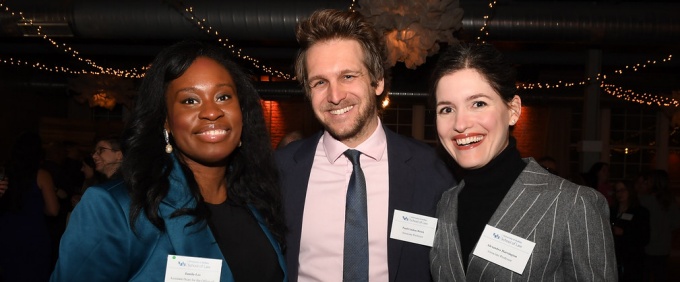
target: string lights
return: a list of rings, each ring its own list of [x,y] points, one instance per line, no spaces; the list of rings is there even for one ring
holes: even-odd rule
[[[356,12],[356,9],[357,5],[356,0],[352,0],[352,1],[348,9],[348,10],[352,12]]]
[[[190,21],[203,31],[208,35],[217,39],[217,40],[222,46],[226,48],[237,58],[250,62],[254,67],[263,71],[268,74],[289,80],[292,79],[292,75],[274,69],[261,63],[258,59],[242,54],[242,49],[238,48],[233,44],[232,45],[227,37],[220,37],[219,32],[209,25],[209,24],[205,18],[199,19],[194,12],[194,8],[190,6],[185,6],[182,1],[178,1],[177,4],[181,8],[177,10],[189,21]]]
[[[73,70],[68,67],[62,66],[48,66],[45,64],[37,62],[32,62],[24,61],[20,59],[16,59],[12,57],[4,58],[0,58],[0,63],[11,65],[32,67],[38,70],[45,71],[57,73],[63,73],[77,75],[89,74],[96,75],[112,75],[125,78],[139,78],[143,77],[144,73],[138,73],[136,74],[128,71],[124,71],[109,69],[109,72],[103,72],[99,70],[94,70],[90,71],[84,70]],[[146,67],[141,69],[146,71]]]
[[[42,33],[42,26],[34,24],[32,19],[27,19],[21,11],[15,12],[10,9],[4,2],[0,2],[0,8],[14,17],[19,17],[23,23],[36,28],[37,35],[47,41],[59,50],[71,56],[77,60],[86,64],[93,68],[99,70],[89,72],[84,70],[80,71],[73,71],[65,67],[48,67],[43,64],[37,63],[33,63],[31,64],[24,62],[24,65],[29,65],[40,70],[44,70],[58,72],[58,71],[76,74],[88,73],[89,74],[100,74],[111,75],[128,78],[139,78],[143,76],[144,67],[139,70],[136,67],[131,70],[124,70],[109,68],[105,68],[99,65],[95,62],[89,59],[81,57],[78,51],[63,42],[61,45],[47,35]],[[2,60],[3,63],[13,62],[14,61],[11,57],[10,60]]]
[[[85,74],[88,72],[82,71],[76,71],[72,70],[67,67],[61,67],[55,66],[51,67],[44,64],[38,63],[33,63],[10,57],[5,59],[0,58],[0,62],[10,65],[23,66],[27,66],[32,67],[39,70],[52,72],[59,73],[76,74],[77,75],[81,74]],[[93,74],[95,73],[87,73],[89,74]]]
[[[476,38],[477,42],[483,44],[487,42],[485,41],[487,40],[483,39],[489,36],[488,27],[489,22],[494,14],[496,4],[496,0],[492,0],[488,2],[489,11],[488,15],[484,15],[483,20],[484,18],[483,24],[480,29],[479,32],[480,35]]]
[[[603,79],[601,85],[601,89],[605,92],[617,98],[642,104],[663,106],[666,107],[680,107],[680,103],[677,99],[646,93],[637,93],[632,90],[624,89],[615,85],[606,83]],[[648,60],[644,63],[640,63],[624,66],[626,67],[613,71],[617,75],[622,75],[624,70],[632,70],[632,72],[636,72],[640,70],[643,70],[649,66],[657,64],[657,60]],[[659,61],[665,63],[670,62],[673,56],[672,54],[671,54]]]
[[[600,88],[605,92],[617,98],[642,104],[663,106],[670,107],[679,107],[680,103],[675,99],[647,93],[640,94],[630,90],[626,90],[612,84],[605,83],[606,75],[598,74],[594,77],[588,78],[584,81],[576,82],[565,82],[559,81],[556,83],[544,83],[540,82],[532,83],[517,83],[517,89],[529,90],[542,89],[553,89],[563,87],[583,86],[592,80],[597,81],[601,81]],[[486,43],[485,38],[489,36],[488,25],[494,14],[497,2],[494,0],[490,0],[488,4],[489,11],[488,14],[483,16],[484,21],[479,30],[479,35],[476,39],[478,43]],[[636,72],[649,66],[657,64],[657,60],[648,60],[644,63],[640,63],[628,65],[621,69],[615,70],[613,74],[620,75],[624,74],[624,70],[629,71]],[[672,58],[672,54],[661,60],[662,63],[669,62]]]
[[[545,83],[518,83],[517,89],[529,90],[540,89],[552,89],[562,87],[583,86],[592,80],[596,81],[600,81],[600,88],[605,92],[617,98],[642,104],[663,106],[670,107],[679,107],[680,103],[675,99],[657,95],[646,93],[639,94],[632,90],[627,90],[612,84],[606,82],[607,76],[599,73],[592,78],[588,78],[584,81],[576,82],[565,82],[559,81],[553,84]],[[659,62],[664,63],[670,62],[672,58],[672,54],[671,54],[661,60],[647,60],[646,63],[638,63],[626,66],[620,69],[614,70],[614,75],[622,75],[625,70],[630,70],[633,72],[641,71],[650,66],[655,65]]]
[[[676,107],[680,106],[680,102],[677,100],[672,98],[646,93],[637,93],[631,90],[627,90],[612,84],[607,84],[603,82],[600,87],[605,92],[617,98],[626,100],[627,101],[636,102],[642,104],[663,106],[664,107]]]
[[[57,49],[92,68],[94,70],[76,70],[63,66],[51,66],[38,62],[30,62],[10,57],[6,58],[0,57],[0,63],[11,65],[31,67],[43,71],[80,75],[88,74],[95,75],[111,75],[126,78],[141,78],[148,67],[133,68],[128,70],[103,67],[92,60],[82,57],[79,52],[72,47],[64,43],[58,43],[43,32],[42,26],[25,17],[23,13],[12,11],[4,2],[0,0],[0,10],[10,14],[14,17],[20,18],[21,22],[35,28],[39,36]],[[617,98],[642,104],[670,107],[680,107],[680,102],[675,99],[648,93],[638,93],[606,82],[608,76],[601,74],[578,82],[566,82],[560,81],[553,83],[536,82],[532,83],[518,83],[517,88],[525,90],[552,89],[566,87],[583,86],[592,81],[598,81],[602,91]],[[255,67],[268,74],[286,79],[292,79],[291,75],[274,69],[263,64],[258,60],[243,53],[242,49],[238,48],[225,37],[220,37],[219,32],[209,25],[206,19],[199,19],[194,12],[194,8],[185,6],[180,0],[178,11],[186,18],[210,36],[216,38],[221,45],[229,49],[234,56],[249,62]],[[620,75],[637,72],[654,65],[671,61],[673,56],[671,54],[661,60],[647,60],[642,63],[631,64],[619,69],[614,70],[612,75]],[[488,15],[483,16],[483,24],[479,30],[479,35],[476,40],[484,44],[489,34],[488,28],[496,9],[497,0],[490,0],[488,4]],[[352,0],[348,10],[355,12],[358,5],[357,0]]]
[[[641,63],[643,64],[638,63],[634,65],[627,66],[626,65],[624,69],[628,70],[629,69],[635,72],[636,71],[646,68],[649,65],[653,65],[657,63],[657,61],[655,60],[647,60],[646,63]],[[672,58],[672,54],[671,54],[666,58],[662,59],[661,62],[664,63],[669,62]],[[616,74],[623,74],[623,69],[620,69],[615,71]]]
[[[547,89],[563,87],[567,87],[584,85],[587,83],[585,82],[567,82],[557,81],[559,82],[553,84],[547,83],[535,82],[537,83],[519,83],[517,86],[518,89],[528,90],[541,89]]]

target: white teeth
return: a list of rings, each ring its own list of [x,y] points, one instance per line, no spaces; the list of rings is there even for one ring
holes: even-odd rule
[[[347,112],[353,108],[355,106],[349,106],[341,109],[335,110],[330,111],[331,114],[335,115],[339,115]]]
[[[461,139],[457,139],[455,140],[457,144],[457,145],[462,146],[469,145],[469,144],[478,142],[482,140],[483,138],[484,137],[479,135],[477,136],[468,137]]]
[[[199,133],[199,135],[219,135],[226,134],[226,130],[210,130],[208,131],[207,131]]]

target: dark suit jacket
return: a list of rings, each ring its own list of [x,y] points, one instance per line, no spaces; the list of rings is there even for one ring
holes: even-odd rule
[[[436,155],[433,149],[422,143],[395,133],[385,128],[387,143],[389,174],[389,205],[388,238],[395,209],[434,217],[436,210],[436,204],[445,190],[455,185],[452,175]],[[286,256],[290,281],[297,281],[298,275],[300,241],[306,193],[315,151],[323,131],[309,138],[294,142],[275,152],[281,173],[285,216],[288,228],[287,241],[288,248]],[[429,247],[392,239],[388,239],[388,264],[390,281],[430,281],[428,257]]]
[[[609,224],[609,212],[607,203],[603,195],[591,188],[577,185],[548,172],[532,159],[527,159],[528,164],[507,193],[487,224],[536,243],[522,276],[507,269],[471,254],[469,255],[467,272],[463,271],[462,257],[460,253],[457,220],[458,196],[465,184],[463,180],[458,187],[445,192],[438,206],[437,215],[439,221],[431,256],[432,273],[435,281],[617,281],[617,274],[613,240]]]

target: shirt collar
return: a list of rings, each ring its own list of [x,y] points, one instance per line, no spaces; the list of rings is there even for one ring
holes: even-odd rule
[[[327,158],[330,163],[335,163],[343,154],[348,149],[354,149],[358,150],[363,154],[377,161],[381,160],[386,148],[386,136],[379,117],[378,119],[378,123],[376,128],[369,138],[355,148],[350,148],[338,140],[332,137],[328,131],[324,131],[321,142],[322,142]]]

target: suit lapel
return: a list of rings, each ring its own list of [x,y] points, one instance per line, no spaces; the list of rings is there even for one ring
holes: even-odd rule
[[[288,274],[292,281],[296,281],[298,276],[297,269],[298,269],[301,232],[306,194],[317,144],[323,132],[321,132],[315,136],[305,140],[293,154],[293,160],[284,163],[292,167],[284,169],[289,172],[282,187],[288,187],[283,192],[284,204],[287,210],[286,219],[289,231],[288,237],[287,262],[289,266],[290,273]]]
[[[318,138],[310,138],[305,141],[294,154],[291,171],[295,172],[295,174],[285,180],[289,183],[284,187],[293,187],[293,189],[285,192],[285,201],[286,199],[291,220],[296,226],[289,226],[289,228],[300,232],[301,228],[305,202],[311,170],[318,141],[321,136],[319,134]]]
[[[408,147],[403,144],[399,138],[395,138],[396,133],[384,128],[386,134],[388,158],[389,176],[389,196],[388,219],[388,265],[390,281],[394,281],[396,277],[396,272],[399,267],[402,249],[405,243],[400,240],[389,239],[389,237],[392,226],[394,211],[396,209],[408,212],[412,210],[412,202],[414,190],[412,188],[415,184],[411,173],[406,173],[416,170],[410,167],[409,162],[411,158],[411,152]]]
[[[547,187],[549,179],[549,173],[543,169],[534,161],[530,161],[508,192],[497,209],[494,213],[488,224],[492,226],[526,239],[531,235],[542,218],[551,206],[555,204],[553,199],[545,199],[542,195],[543,188]],[[471,254],[468,269],[468,278],[481,279],[493,279],[503,267],[494,264]]]

